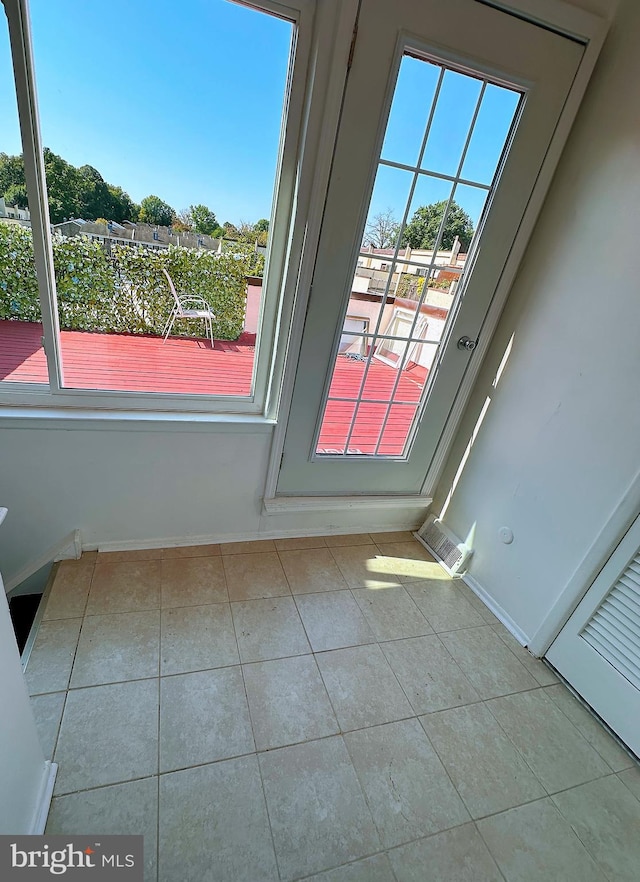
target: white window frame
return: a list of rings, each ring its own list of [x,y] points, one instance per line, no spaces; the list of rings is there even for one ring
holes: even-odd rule
[[[251,396],[175,395],[152,392],[141,393],[112,390],[81,390],[64,387],[45,173],[38,110],[28,0],[2,0],[7,15],[32,226],[33,240],[49,384],[0,382],[0,407],[62,409],[67,412],[72,408],[94,413],[115,412],[134,416],[138,413],[207,415],[227,421],[230,415],[242,419],[274,421],[284,366],[282,353],[286,348],[295,291],[295,281],[305,239],[299,229],[307,212],[316,146],[307,136],[322,114],[322,88],[331,51],[319,51],[319,44],[329,47],[341,0],[323,0],[323,15],[318,14],[318,0],[233,0],[249,7],[275,15],[293,23],[293,31],[273,199],[271,231],[260,314],[260,324],[255,357]]]

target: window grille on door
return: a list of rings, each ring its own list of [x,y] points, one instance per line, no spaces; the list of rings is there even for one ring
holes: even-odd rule
[[[331,382],[326,393],[314,449],[316,455],[406,457],[439,362],[448,319],[455,313],[470,245],[497,182],[501,162],[520,103],[521,92],[408,52],[402,59],[368,211],[368,218],[355,266]],[[365,330],[354,334],[351,318],[366,312],[368,319]]]

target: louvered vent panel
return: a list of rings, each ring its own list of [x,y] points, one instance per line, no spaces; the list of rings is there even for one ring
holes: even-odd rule
[[[447,566],[453,569],[460,561],[462,557],[462,553],[450,538],[445,535],[439,528],[437,523],[432,521],[421,534],[426,542],[433,550],[442,562]]]
[[[583,629],[580,636],[597,652],[638,689],[640,689],[640,553],[633,559]]]

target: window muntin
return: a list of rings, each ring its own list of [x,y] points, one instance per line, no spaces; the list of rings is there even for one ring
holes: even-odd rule
[[[406,54],[402,58],[369,207],[364,237],[355,268],[347,312],[354,315],[354,301],[368,300],[368,327],[346,347],[344,326],[314,446],[315,456],[407,457],[437,366],[447,325],[460,296],[467,253],[497,179],[497,169],[517,113],[522,94],[478,76],[461,73],[443,64]],[[459,205],[474,229],[465,228],[469,241],[462,241],[463,233],[451,240]],[[423,225],[421,211],[440,204],[439,217],[426,210]],[[369,400],[365,389],[376,387],[376,400]]]

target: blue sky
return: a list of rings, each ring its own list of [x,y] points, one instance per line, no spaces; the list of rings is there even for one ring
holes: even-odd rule
[[[401,64],[382,150],[382,157],[393,162],[414,166],[417,162],[438,80],[439,70],[437,66],[406,55]],[[445,71],[421,167],[441,174],[456,175],[481,88],[480,81],[452,71]],[[491,183],[518,104],[519,94],[501,87],[488,85],[484,94],[462,170],[462,178],[483,184]],[[402,217],[413,176],[409,171],[380,166],[374,187],[368,218],[391,208],[399,221]],[[420,206],[450,198],[451,184],[436,178],[419,177],[408,217]],[[485,191],[467,186],[458,186],[453,198],[470,214],[475,226],[480,216],[486,195]]]
[[[179,210],[197,202],[207,204],[221,221],[255,221],[270,214],[292,27],[288,22],[221,0],[84,0],[75,3],[30,0],[37,84],[43,143],[75,165],[93,164],[109,183],[122,186],[136,202],[153,192]],[[0,29],[0,151],[17,154],[21,149],[6,27]]]
[[[178,210],[197,202],[207,204],[221,221],[254,221],[270,215],[281,115],[292,28],[288,22],[223,0],[86,0],[75,3],[30,0],[43,143],[75,165],[93,164],[108,182],[122,186],[136,202],[153,192]],[[407,56],[402,61],[382,154],[385,158],[409,165],[416,161],[438,75],[436,66]],[[478,96],[479,81],[450,71],[446,72],[423,165],[433,171],[454,175]],[[491,180],[519,98],[515,93],[495,86],[487,88],[463,170],[463,176],[487,184]],[[17,154],[21,149],[6,28],[0,29],[0,151]],[[369,217],[390,207],[400,220],[412,176],[404,170],[380,168],[373,193]],[[448,198],[450,186],[433,178],[420,178],[409,216],[418,206]],[[454,196],[477,223],[484,202],[484,191],[460,187]]]

